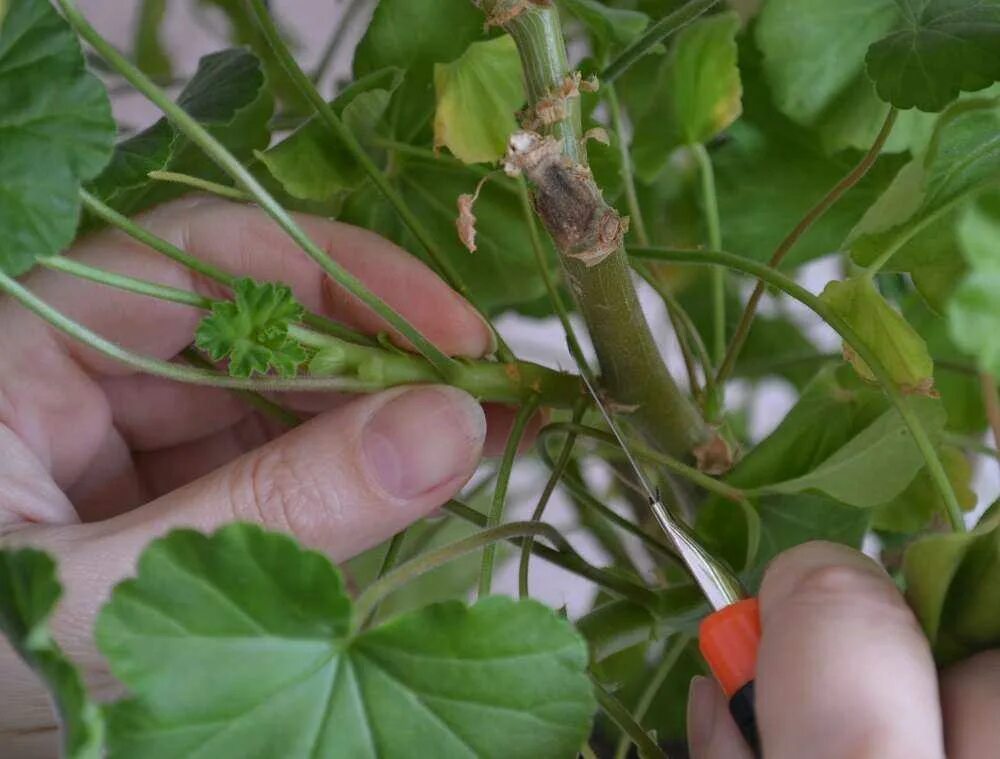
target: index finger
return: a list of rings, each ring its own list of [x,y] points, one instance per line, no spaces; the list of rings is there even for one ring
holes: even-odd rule
[[[936,671],[928,644],[915,618],[889,576],[877,564],[861,554],[841,545],[817,542],[797,547],[778,557],[766,573],[759,597],[762,627],[755,688],[757,716],[765,755],[768,759],[866,757],[919,759],[944,756]]]

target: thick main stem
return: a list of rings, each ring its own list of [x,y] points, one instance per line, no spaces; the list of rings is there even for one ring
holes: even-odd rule
[[[680,391],[665,366],[639,304],[626,255],[620,247],[595,264],[572,257],[567,245],[559,245],[566,231],[552,214],[544,212],[536,186],[535,204],[540,217],[560,249],[560,257],[569,284],[590,333],[600,362],[604,386],[616,403],[637,408],[631,419],[651,444],[672,455],[687,458],[711,440],[712,434],[693,403]],[[570,73],[557,9],[550,3],[522,4],[514,0],[481,0],[478,4],[489,19],[498,20],[516,41],[525,74],[529,108],[563,91]],[[563,117],[544,128],[548,135],[560,142],[566,162],[579,168],[581,176],[586,176],[587,158],[581,139],[581,125],[578,98],[568,97],[562,101]],[[573,199],[563,198],[565,204]]]

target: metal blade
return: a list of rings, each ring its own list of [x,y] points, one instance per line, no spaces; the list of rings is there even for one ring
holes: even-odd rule
[[[651,503],[660,500],[656,490],[647,479],[631,452],[622,433],[594,387],[584,371],[581,371],[581,377],[603,417],[617,441],[636,477],[642,489]]]

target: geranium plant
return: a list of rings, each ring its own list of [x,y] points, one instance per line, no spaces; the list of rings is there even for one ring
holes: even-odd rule
[[[159,85],[174,68],[158,28],[164,3],[144,0],[134,51],[113,48],[71,0],[0,0],[0,292],[71,338],[140,372],[243,393],[283,424],[294,425],[281,393],[302,390],[369,392],[412,383],[444,383],[519,409],[500,465],[463,498],[350,565],[354,593],[329,559],[284,535],[237,523],[210,534],[180,530],[152,543],[100,613],[94,638],[127,694],[97,705],[47,629],[61,592],[53,558],[29,548],[0,550],[0,629],[52,691],[68,757],[518,756],[658,755],[683,736],[683,693],[692,675],[704,670],[693,636],[706,607],[628,481],[623,462],[579,378],[588,361],[570,316],[586,327],[602,392],[634,437],[634,451],[705,545],[755,588],[765,563],[791,545],[820,537],[876,551],[901,585],[942,663],[1000,643],[1000,514],[970,488],[976,467],[997,466],[1000,437],[1000,3],[996,0],[688,0],[351,0],[348,13],[373,12],[353,58],[353,80],[329,92],[298,62],[264,0],[201,0],[230,18],[235,46],[205,56],[175,100]],[[400,341],[368,337],[303,308],[289,286],[219,269],[141,227],[134,214],[189,192],[207,192],[261,207],[343,291],[378,313]],[[491,322],[496,354],[478,361],[451,358],[316,245],[291,212],[301,209],[380,232],[422,260]],[[36,266],[204,310],[183,362],[163,362],[107,341],[25,287],[18,279]],[[77,238],[109,225],[219,284],[217,299],[102,270],[61,255]],[[521,360],[491,321],[509,311],[560,320],[575,364],[562,370]],[[528,420],[542,407],[549,415],[532,453],[552,470],[528,520],[505,517],[508,483]],[[591,610],[574,620],[531,599],[531,567],[538,561],[556,564],[598,587]],[[745,414],[767,378],[794,388],[798,401],[763,440],[752,441]],[[129,85],[164,114],[146,130],[118,140],[106,84]],[[605,566],[592,564],[544,517],[557,488],[567,491],[583,532],[604,550]],[[647,285],[662,299],[682,359],[680,377],[668,369],[636,292]],[[839,260],[843,274],[815,293],[796,281],[797,268],[822,256]],[[492,594],[495,565],[518,561],[519,599]],[[810,310],[843,345],[831,354],[797,315]],[[620,475],[599,489],[586,474],[597,467]]]

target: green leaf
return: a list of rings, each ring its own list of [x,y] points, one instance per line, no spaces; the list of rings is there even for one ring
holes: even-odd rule
[[[924,340],[880,294],[869,277],[861,275],[846,280],[829,282],[819,298],[852,328],[864,345],[877,356],[892,380],[904,393],[912,394],[933,395],[934,371],[933,361]],[[864,380],[875,382],[876,378],[870,367],[845,342],[844,347],[845,357]]]
[[[469,608],[456,601],[434,605],[354,635],[349,632],[352,609],[339,573],[324,555],[300,548],[292,539],[249,525],[229,525],[210,537],[179,530],[152,544],[140,558],[138,578],[119,584],[97,622],[97,641],[114,672],[134,696],[109,708],[110,757],[176,757],[203,753],[222,758],[339,756],[364,757],[572,756],[586,736],[594,706],[588,679],[586,645],[566,620],[536,602],[490,597]]]
[[[98,79],[86,71],[78,39],[48,0],[8,0],[0,29],[0,218],[0,270],[15,277],[29,270],[37,257],[58,254],[73,240],[80,212],[79,186],[101,171],[110,158],[115,131],[107,93]]]
[[[395,173],[392,178],[407,204],[421,219],[440,250],[446,255],[472,293],[472,300],[489,313],[495,313],[509,307],[531,303],[545,296],[546,290],[537,268],[520,198],[512,181],[501,177],[485,183],[475,206],[478,251],[471,254],[460,242],[454,223],[458,215],[457,200],[461,194],[472,192],[481,178],[480,174],[455,162],[399,156]],[[422,248],[399,221],[395,211],[371,185],[367,183],[347,199],[339,219],[377,232],[418,255],[422,255]],[[554,252],[546,235],[544,242],[549,260],[555,263]]]
[[[779,109],[798,124],[817,128],[826,151],[833,153],[845,148],[868,149],[878,133],[886,112],[865,69],[865,55],[871,45],[901,24],[901,14],[896,0],[766,0],[756,26],[756,41],[763,55],[764,70]],[[917,112],[902,112],[883,150],[896,153],[921,144],[927,137],[929,117]]]
[[[903,21],[902,27],[874,43],[866,54],[866,64],[880,98],[900,109],[916,108],[932,112],[941,111],[962,92],[980,91],[1000,79],[1000,3],[996,0],[897,0]]]
[[[947,307],[947,312],[951,336],[955,344],[976,357],[982,369],[996,376],[1000,376],[1000,310],[997,306],[997,295],[1000,282],[1000,193],[995,192],[982,197],[978,203],[971,205],[959,224],[958,237],[963,254],[970,267],[970,272],[956,290]]]
[[[891,255],[885,266],[898,270],[910,270],[905,255],[897,261],[902,246],[929,225],[951,211],[965,199],[1000,181],[1000,99],[979,98],[959,101],[938,118],[932,138],[926,149],[901,170],[881,197],[874,203],[851,233],[848,242],[853,260],[864,267]]]
[[[166,9],[166,0],[143,0],[140,13],[136,23],[133,48],[133,56],[138,67],[155,81],[169,82],[173,75],[172,62],[160,39],[160,33]]]
[[[177,102],[205,127],[239,159],[245,161],[258,149],[264,149],[271,139],[268,123],[273,111],[273,99],[265,86],[264,72],[255,54],[243,49],[231,49],[210,54],[200,60],[196,73],[181,92]],[[109,165],[89,189],[95,195],[117,211],[129,215],[187,193],[189,189],[180,184],[152,180],[146,175],[153,170],[170,171],[227,183],[227,176],[200,150],[163,118],[141,133],[119,144]]]
[[[842,503],[863,508],[874,507],[898,496],[911,482],[925,461],[900,414],[894,407],[886,412],[810,472],[800,477],[767,486],[768,491],[783,493],[795,493],[818,490]],[[922,424],[932,435],[944,428],[945,414],[940,404],[928,399],[914,398],[910,402]]]
[[[434,79],[437,102],[434,121],[435,147],[445,146],[464,163],[494,162],[504,155],[509,136],[519,128],[514,113],[526,103],[520,58],[513,38],[506,35],[493,40],[474,43],[454,62],[434,65]]]
[[[679,32],[660,71],[652,105],[637,123],[633,147],[637,175],[648,183],[663,169],[674,146],[706,143],[734,122],[742,112],[742,89],[737,61],[736,35],[740,27],[740,19],[734,11],[699,19]]]
[[[459,57],[472,42],[483,38],[484,15],[469,0],[379,0],[370,23],[355,52],[353,67],[355,79],[388,67],[406,71],[406,79],[394,97],[391,118],[394,136],[405,141],[420,133],[434,112],[433,71],[434,63],[447,63]]]
[[[45,683],[52,695],[62,728],[64,756],[70,759],[99,759],[103,755],[104,722],[98,707],[90,700],[78,672],[53,639],[48,628],[48,622],[62,591],[56,575],[55,563],[47,554],[31,549],[0,550],[0,629],[17,652]]]
[[[285,139],[266,151],[257,151],[257,156],[288,193],[301,200],[328,201],[339,192],[356,189],[366,178],[366,172],[354,156],[318,117],[313,117]],[[368,146],[383,119],[392,94],[402,81],[403,72],[396,69],[386,69],[367,76],[355,82],[343,91],[332,104],[333,109],[363,146]]]
[[[287,286],[273,283],[259,283],[245,277],[234,282],[234,300],[214,303],[211,313],[203,318],[196,332],[196,345],[217,361],[229,358],[229,371],[232,376],[251,377],[256,373],[265,374],[272,368],[283,376],[294,376],[298,368],[307,358],[305,350],[287,334],[289,326],[303,317],[304,309],[296,300]]]
[[[880,505],[874,510],[872,526],[876,529],[892,532],[912,534],[924,529],[933,518],[946,513],[946,507],[926,468],[923,468],[904,491],[889,502]],[[973,509],[977,502],[976,493],[971,489],[972,466],[962,451],[952,446],[939,447],[938,455],[962,508],[967,511]]]
[[[931,643],[937,660],[944,665],[979,651],[995,647],[1000,641],[1000,529],[995,518],[982,523],[974,532],[931,535],[911,544],[904,555],[903,572],[907,589],[907,598]]]
[[[645,13],[627,9],[610,7],[596,0],[561,0],[561,4],[584,24],[593,36],[595,43],[595,50],[599,58],[607,51],[618,46],[624,47],[636,39],[648,26],[650,19]]]
[[[724,140],[711,151],[716,176],[723,235],[727,248],[758,261],[767,261],[781,241],[816,203],[857,164],[861,154],[846,150],[832,156],[827,154],[815,132],[788,119],[775,107],[755,50],[745,35],[740,38],[740,72],[744,90],[744,115],[727,130]],[[864,213],[883,191],[904,162],[898,156],[887,156],[880,159],[862,180],[801,237],[783,263],[789,267],[841,249],[845,238]],[[692,192],[697,192],[697,176],[691,178]]]

